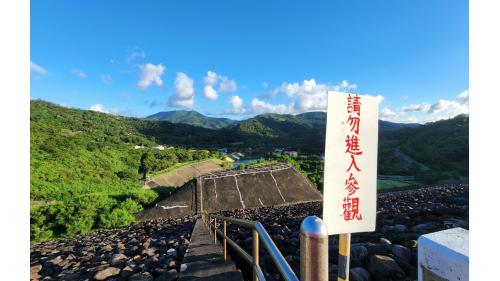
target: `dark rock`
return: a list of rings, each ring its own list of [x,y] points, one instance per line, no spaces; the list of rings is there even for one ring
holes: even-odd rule
[[[352,244],[351,247],[350,258],[350,262],[351,266],[355,267],[358,266],[363,266],[366,264],[368,256],[368,251],[366,247],[364,245],[360,244]]]
[[[394,232],[399,233],[401,233],[407,231],[407,227],[405,225],[401,224],[397,224],[393,226],[393,228]]]
[[[173,248],[169,248],[171,249],[167,250],[167,255],[172,257],[175,258],[177,257],[177,251]]]
[[[139,273],[136,273],[129,277],[128,281],[153,281],[154,279],[152,275],[148,272],[143,272]]]
[[[369,271],[375,280],[401,279],[405,277],[405,273],[398,264],[398,263],[391,258],[387,256],[379,255],[375,255],[371,257],[369,265]]]
[[[371,281],[371,277],[369,272],[365,269],[362,267],[353,267],[355,268],[351,268],[349,274],[349,280],[354,281]]]
[[[412,258],[412,254],[411,250],[403,246],[395,244],[392,248],[392,252],[397,261],[400,262],[410,263]]]
[[[128,280],[128,278],[134,274],[134,271],[132,267],[128,266],[127,266],[121,270],[120,277],[123,280]]]
[[[427,228],[427,224],[423,223],[425,224],[419,224],[412,227],[412,231],[416,233],[417,234],[423,234],[428,233]]]

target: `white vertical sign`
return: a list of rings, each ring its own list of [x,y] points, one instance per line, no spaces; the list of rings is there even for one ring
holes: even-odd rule
[[[378,107],[380,99],[376,97],[329,91],[327,95],[328,101],[326,132],[323,207],[323,219],[326,224],[329,235],[336,234],[375,231],[376,225],[376,188],[377,166],[378,134]]]

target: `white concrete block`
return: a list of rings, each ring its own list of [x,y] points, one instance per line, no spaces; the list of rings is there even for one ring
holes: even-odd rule
[[[469,281],[469,231],[461,228],[453,228],[420,236],[418,240],[418,281]]]

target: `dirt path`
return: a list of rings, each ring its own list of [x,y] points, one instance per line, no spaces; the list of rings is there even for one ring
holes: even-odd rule
[[[426,171],[430,170],[430,168],[422,163],[419,162],[413,158],[402,151],[401,151],[400,147],[398,147],[394,149],[396,156],[410,164],[414,164],[413,163],[419,166],[422,171]]]

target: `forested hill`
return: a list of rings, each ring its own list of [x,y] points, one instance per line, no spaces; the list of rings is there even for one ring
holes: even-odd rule
[[[178,123],[185,124],[207,128],[212,129],[217,129],[227,127],[236,123],[238,123],[238,121],[226,118],[221,118],[209,117],[194,111],[177,110],[177,111],[159,112],[155,114],[146,117],[146,119],[152,120],[167,121],[174,123]]]
[[[451,119],[428,123],[417,128],[405,128],[398,130],[381,132],[379,136],[379,174],[401,174],[402,171],[410,175],[418,175],[424,180],[431,182],[440,179],[456,179],[462,177],[468,177],[469,165],[469,115],[462,114]],[[427,169],[422,169],[422,167],[414,164],[408,165],[401,160],[401,153],[407,155],[427,167]]]
[[[30,162],[31,240],[38,241],[54,237],[86,233],[94,229],[124,226],[130,224],[133,220],[132,214],[140,210],[143,205],[151,203],[157,196],[155,192],[143,189],[138,182],[140,172],[161,170],[180,162],[203,159],[219,155],[191,149],[218,140],[213,130],[186,125],[117,116],[96,112],[61,107],[44,101],[30,101]],[[153,148],[159,144],[176,145],[175,149],[161,150]],[[142,147],[135,150],[135,146]]]
[[[66,108],[42,101],[31,101],[30,126],[30,158],[31,240],[38,241],[60,236],[69,236],[97,229],[129,225],[133,220],[133,214],[154,200],[157,195],[153,191],[142,189],[137,181],[141,173],[160,171],[178,163],[220,156],[213,150],[224,145],[242,151],[248,147],[260,148],[293,147],[299,148],[301,154],[319,154],[324,152],[325,125],[323,113],[309,113],[297,115],[263,114],[229,127],[215,130],[183,124],[124,117],[84,110]],[[461,115],[452,119],[426,124],[418,127],[393,130],[380,130],[378,173],[388,175],[411,175],[427,182],[468,177],[468,115]],[[153,148],[160,144],[176,148],[161,150]],[[212,149],[211,153],[205,153],[203,149]]]

